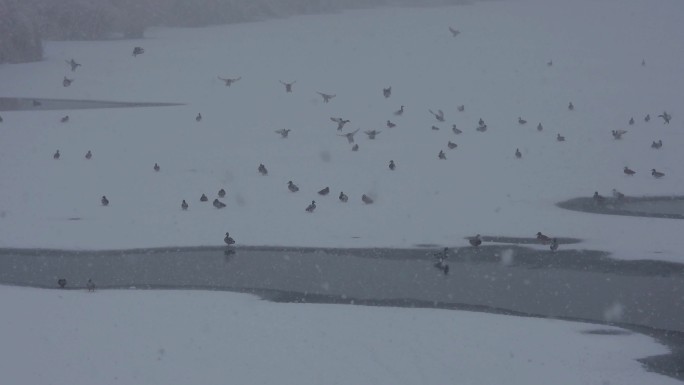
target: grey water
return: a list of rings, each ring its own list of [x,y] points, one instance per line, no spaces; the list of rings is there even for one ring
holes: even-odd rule
[[[30,111],[53,110],[69,110],[86,109],[109,108],[146,107],[154,107],[177,106],[183,104],[177,103],[163,103],[141,102],[127,102],[107,101],[85,100],[59,99],[28,98],[0,97],[0,111]]]
[[[606,198],[603,202],[598,202],[589,197],[576,198],[559,203],[558,206],[566,209],[585,212],[615,215],[677,219],[684,219],[684,197],[680,196],[657,196],[655,197],[626,197],[622,199]]]

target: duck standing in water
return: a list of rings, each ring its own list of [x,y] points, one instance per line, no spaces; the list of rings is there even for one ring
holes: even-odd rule
[[[474,247],[477,247],[481,245],[482,243],[481,237],[478,233],[475,237],[471,237],[469,240],[470,245]]]
[[[230,238],[229,232],[226,232],[225,234],[224,241],[227,245],[231,245],[235,244],[235,240],[231,237]]]
[[[545,244],[550,242],[551,240],[551,238],[545,235],[540,232],[539,231],[536,235],[536,239],[542,243]]]

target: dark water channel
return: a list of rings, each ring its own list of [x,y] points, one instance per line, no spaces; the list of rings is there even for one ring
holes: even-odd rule
[[[0,97],[0,111],[30,111],[53,110],[67,110],[86,109],[109,108],[151,107],[177,106],[182,104],[176,103],[161,103],[139,102],[126,102],[106,101],[84,100],[58,99],[30,98]]]
[[[460,249],[451,252],[448,261],[450,269],[447,275],[434,266],[436,250],[414,249],[291,249],[258,247],[234,248],[196,248],[82,252],[37,250],[0,250],[0,284],[56,288],[59,277],[67,280],[67,289],[83,289],[89,277],[101,288],[148,288],[225,290],[258,294],[268,300],[283,302],[347,303],[385,306],[428,307],[471,310],[581,320],[604,324],[610,322],[655,336],[672,347],[677,354],[650,359],[649,368],[683,379],[684,373],[684,265],[657,261],[617,261],[598,251],[560,250],[556,252],[507,245]]]

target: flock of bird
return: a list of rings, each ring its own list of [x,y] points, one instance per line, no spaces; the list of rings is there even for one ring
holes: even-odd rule
[[[342,132],[351,119],[333,116],[329,118],[336,126],[337,135],[345,138],[353,151],[358,151],[359,147],[355,140],[355,135],[359,132],[360,128],[346,132]],[[400,105],[391,118],[386,120],[386,128],[390,131],[398,126],[397,120],[406,112],[405,105]],[[551,251],[555,251],[559,248],[557,238],[551,238],[539,232],[536,236],[537,240],[543,244],[548,244]],[[227,196],[225,189],[220,189],[212,205],[217,209],[222,209],[227,206],[220,198]],[[444,111],[440,109],[426,111],[439,123],[445,123],[446,119]],[[448,273],[448,266],[446,260],[448,249],[445,248],[437,265],[443,272]],[[242,80],[242,76],[232,78],[228,77],[217,76],[227,88]],[[317,92],[323,103],[331,103],[337,95],[323,92]],[[278,80],[288,94],[294,92],[293,87],[298,82]],[[384,131],[374,129],[363,131],[368,140],[373,140]],[[476,132],[487,132],[488,126],[481,117],[474,128]],[[477,247],[482,244],[482,237],[478,234],[469,238],[470,246]],[[297,193],[301,190],[291,179],[287,184],[287,188],[290,193]],[[73,73],[83,65],[71,59],[66,61]],[[287,139],[292,129],[283,128],[274,131],[284,139]],[[673,116],[665,111],[657,116],[662,119],[664,124],[669,124]],[[314,213],[317,207],[317,201],[313,200],[303,210],[308,213]],[[612,135],[615,140],[619,140],[628,132],[624,130],[612,130]],[[369,205],[374,203],[373,198],[367,194],[362,194],[360,199],[363,204]],[[392,86],[382,88],[382,96],[387,99],[392,97]],[[268,176],[268,170],[264,164],[259,164],[256,171],[264,177]],[[69,87],[74,83],[75,79],[64,76],[62,83],[63,87]],[[229,246],[235,244],[235,240],[226,231],[224,241]],[[348,203],[349,196],[340,190],[338,200],[343,203]],[[330,188],[326,186],[316,193],[320,196],[325,196],[331,193]],[[661,149],[663,144],[662,139],[651,143],[651,149]],[[142,47],[134,47],[133,52],[134,57],[146,53]],[[447,160],[445,150],[439,150],[435,157],[440,160]],[[665,174],[652,168],[651,175],[655,178],[663,178]],[[464,132],[453,123],[450,130],[457,136]],[[390,158],[387,168],[391,171],[396,170],[397,166],[396,162]],[[449,140],[447,144],[447,150],[453,150],[457,148],[458,144]],[[100,200],[102,206],[107,206],[111,203],[106,196],[102,196]],[[190,206],[184,198],[180,205],[182,210],[189,210]],[[449,26],[449,30],[455,39],[461,32]],[[520,115],[517,120],[518,125],[524,125],[529,122]],[[635,175],[635,171],[625,166],[623,172],[627,175]],[[598,202],[602,202],[605,198],[596,192],[593,198]],[[623,199],[625,195],[614,190],[613,194],[616,199]],[[516,148],[514,154],[519,160],[523,155],[520,149]],[[559,142],[565,142],[565,137],[558,133],[555,139]],[[59,148],[53,155],[54,160],[59,160],[61,155]],[[203,203],[210,199],[203,193],[198,200]],[[85,155],[85,159],[90,160],[94,156],[89,149]],[[152,168],[154,172],[160,172],[161,168],[157,162]],[[575,111],[575,106],[571,101],[566,108],[570,111]],[[203,116],[199,112],[195,117],[196,122],[202,122]],[[69,123],[69,115],[60,118],[62,123]],[[462,113],[465,109],[465,105],[458,105],[457,110]],[[537,126],[537,131],[543,131],[544,127],[540,122]],[[627,125],[635,125],[634,118],[630,118]],[[644,122],[649,122],[651,118],[649,114],[644,117]],[[432,125],[432,130],[439,130],[440,126]],[[551,67],[554,63],[550,61],[546,64]]]

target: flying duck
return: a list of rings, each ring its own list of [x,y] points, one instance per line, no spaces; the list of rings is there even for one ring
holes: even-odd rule
[[[289,82],[291,83],[283,82],[282,80],[278,81],[285,86],[285,89],[286,93],[291,93],[292,91],[292,87],[296,82],[297,81]]]
[[[138,57],[136,56],[144,53],[144,49],[141,47],[138,46],[134,47],[132,55],[135,57]]]
[[[276,133],[280,134],[282,138],[287,138],[291,129],[278,129],[280,130],[275,130],[275,134]]]
[[[404,112],[404,105],[401,105],[400,109],[394,112],[394,115],[397,116],[401,116]]]
[[[521,125],[523,125],[527,123],[527,121],[523,119],[520,116],[518,119],[518,123]]]
[[[53,159],[57,160],[59,159],[61,155],[59,150],[55,150],[57,151],[53,154]]]
[[[558,248],[559,244],[558,243],[557,238],[553,238],[551,242],[551,243],[550,247],[549,247],[552,252],[555,252]]]
[[[311,213],[315,210],[316,206],[316,205],[315,201],[312,200],[311,204],[306,207],[305,211]]]
[[[663,114],[658,115],[658,117],[660,117],[664,120],[664,124],[669,124],[669,123],[671,119],[672,118],[670,114],[669,114],[665,111],[664,110]]]
[[[457,144],[450,141],[449,141],[447,145],[449,149],[453,149],[457,148]]]
[[[480,234],[478,234],[474,237],[469,238],[469,242],[471,246],[476,247],[480,246],[482,244],[482,240],[481,239]]]
[[[219,76],[217,76],[218,79],[223,81],[226,87],[229,87],[236,82],[240,80],[241,80],[241,76],[240,76],[236,78],[223,78]]]
[[[85,158],[89,160],[90,159],[92,158],[92,154],[90,150],[89,149],[85,155]]]
[[[540,232],[539,231],[536,235],[536,239],[539,241],[544,244],[548,243],[551,239],[551,238],[545,235]]]
[[[657,141],[659,142],[653,141],[651,147],[651,148],[658,149],[660,149],[662,146],[663,145],[662,140]]]
[[[367,138],[371,140],[375,139],[376,135],[382,132],[380,131],[375,130],[372,130],[368,131],[364,131],[364,133],[369,137]]]
[[[348,200],[348,196],[342,192],[341,191],[338,198],[341,202],[346,203]]]
[[[385,98],[389,98],[391,96],[392,88],[391,86],[387,88],[383,88],[383,95]]]
[[[266,168],[263,164],[260,164],[258,168],[258,172],[262,175],[264,175],[264,176],[268,174],[268,172]]]
[[[189,206],[185,200],[182,200],[182,202],[181,207],[183,211],[187,210]]]
[[[652,176],[656,178],[662,178],[665,174],[661,172],[659,172],[654,169],[652,169]]]
[[[460,33],[460,31],[451,27],[450,25],[448,28],[452,35],[452,37],[455,37],[459,35]]]
[[[349,133],[343,134],[336,134],[339,136],[347,137],[348,143],[354,143],[354,135],[359,131],[358,127],[355,131]]]
[[[394,161],[392,160],[391,159],[388,166],[390,170],[395,170],[396,166]]]
[[[331,117],[330,120],[337,123],[338,124],[337,129],[338,130],[342,130],[345,125],[346,124],[350,122],[350,120],[339,118]]]
[[[297,187],[292,181],[288,181],[288,187],[289,191],[294,192],[292,193],[299,191],[298,185]]]
[[[457,124],[452,124],[452,132],[453,130],[454,134],[458,134],[457,135],[462,133],[462,130],[458,129],[456,125]]]
[[[202,202],[207,202],[208,200],[207,196],[204,194],[202,194],[200,200]]]
[[[326,187],[318,191],[318,194],[323,196],[328,195],[330,191],[329,187]]]
[[[520,157],[521,159],[522,155],[518,148],[516,148],[515,157],[519,159]]]
[[[64,75],[63,82],[63,87],[69,87],[72,83],[74,80],[75,79],[70,79],[65,76]]]
[[[558,133],[556,138],[557,140],[557,141],[561,142],[565,141],[565,137],[561,135]]]
[[[222,208],[226,207],[226,204],[225,204],[218,199],[216,198],[213,202],[213,206],[218,209],[222,209]]]
[[[195,119],[198,123],[199,122],[202,120],[202,116],[201,113],[198,113]]]
[[[225,197],[226,193],[226,192],[222,187],[218,192],[218,196],[221,198]]]
[[[374,203],[373,199],[371,198],[365,194],[363,194],[362,197],[362,202],[365,204],[370,204]]]
[[[436,112],[438,113],[436,113],[429,109],[429,112],[433,115],[434,115],[437,120],[441,122],[444,122],[444,114],[442,110],[441,109]]]
[[[328,103],[330,100],[336,96],[336,94],[327,94],[319,92],[317,92],[322,98],[324,103]]]
[[[387,120],[386,125],[389,128],[393,128],[397,125],[389,120]]]
[[[614,139],[618,140],[621,139],[624,134],[628,132],[625,130],[613,130],[611,131],[614,138]]]
[[[235,244],[235,240],[231,237],[230,238],[229,232],[226,232],[225,234],[224,241],[227,245],[231,245]]]
[[[77,68],[81,66],[81,64],[76,62],[73,58],[71,59],[66,61],[66,63],[70,65],[71,69],[72,72],[76,71]]]
[[[442,151],[444,150],[440,150],[439,155],[438,153],[438,158],[442,160],[446,160],[446,156],[444,152]]]
[[[109,202],[110,201],[106,198],[107,197],[103,195],[101,198],[101,202],[102,206],[108,206]]]
[[[634,171],[626,166],[625,166],[623,170],[624,174],[631,176],[635,174],[635,171]]]

